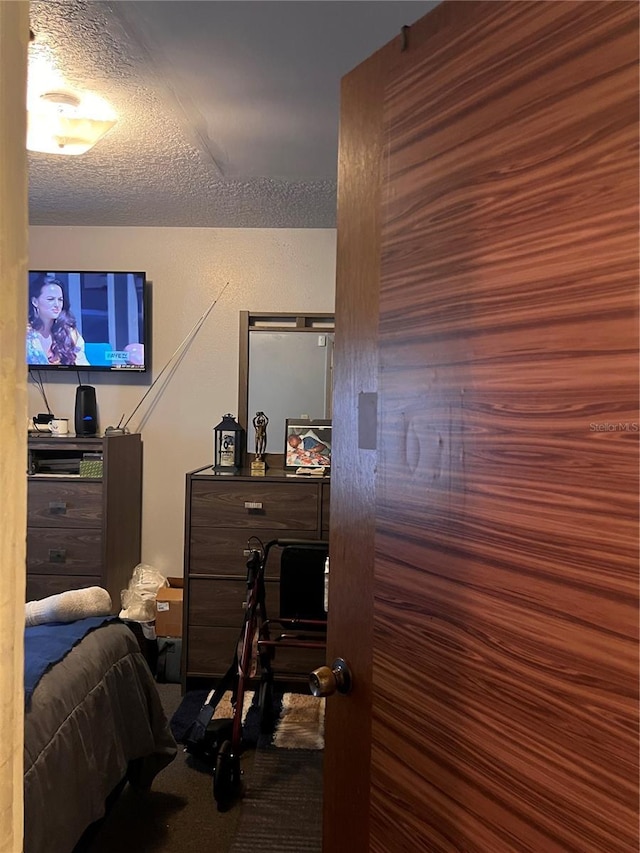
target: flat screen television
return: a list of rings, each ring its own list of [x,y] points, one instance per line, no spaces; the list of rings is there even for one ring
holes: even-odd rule
[[[149,319],[148,286],[145,273],[137,271],[56,271],[30,270],[29,274],[28,319],[26,338],[26,362],[30,370],[73,370],[143,372],[149,370]]]

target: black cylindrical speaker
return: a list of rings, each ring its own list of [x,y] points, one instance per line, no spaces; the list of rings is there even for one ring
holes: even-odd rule
[[[92,436],[97,434],[98,428],[96,395],[94,386],[83,385],[79,385],[76,390],[75,409],[75,430],[76,436]]]

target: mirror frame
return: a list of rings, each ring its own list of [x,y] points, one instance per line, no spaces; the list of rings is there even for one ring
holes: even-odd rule
[[[245,432],[244,462],[246,466],[249,456],[254,456],[248,449],[252,445],[249,434],[248,406],[249,392],[249,367],[250,335],[252,331],[297,332],[316,333],[320,332],[335,333],[335,313],[313,312],[308,313],[290,312],[259,312],[241,311],[239,321],[239,372],[238,395],[238,422]],[[284,457],[284,453],[279,454],[268,453],[269,457]]]

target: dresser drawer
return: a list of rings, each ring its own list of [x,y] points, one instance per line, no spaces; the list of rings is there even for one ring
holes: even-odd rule
[[[328,484],[324,484],[322,491],[321,520],[321,524],[322,538],[328,540],[328,534],[330,526],[330,488]]]
[[[328,540],[330,500],[328,479],[287,477],[282,470],[267,472],[266,477],[219,477],[211,475],[208,468],[205,474],[199,470],[187,476],[185,542],[185,666],[183,686],[207,678],[217,679],[227,671],[232,662],[246,615],[247,548],[264,546],[272,540],[284,539],[309,541]],[[309,670],[325,662],[325,655],[316,651],[283,649],[277,656],[275,671],[297,683],[307,679]],[[265,592],[267,616],[276,617],[280,610],[280,569],[281,549],[273,548],[265,569]]]
[[[239,630],[228,627],[210,627],[194,626],[188,628],[187,641],[187,678],[199,677],[216,678],[224,675],[232,663],[238,639]],[[276,647],[272,663],[274,674],[282,678],[289,678],[306,682],[311,671],[326,664],[326,654],[324,649],[313,649]],[[258,667],[256,675],[260,675]]]
[[[102,574],[102,538],[100,530],[88,529],[54,528],[29,528],[27,535],[27,571],[37,573]]]
[[[251,531],[264,529],[279,530],[309,530],[314,531],[318,530],[320,490],[318,484],[256,482],[238,481],[234,483],[228,481],[217,483],[196,481],[192,483],[191,523],[192,527],[233,527]]]
[[[192,527],[191,531],[188,573],[193,574],[220,575],[235,575],[246,577],[247,556],[243,552],[248,546],[253,547],[257,544],[255,540],[248,542],[253,531],[234,528],[227,529],[203,527]],[[316,539],[315,531],[288,531],[268,529],[259,529],[259,539],[265,546],[270,540],[279,538]],[[279,574],[279,561],[274,553],[274,557],[268,559],[265,578],[277,578]]]
[[[26,586],[26,601],[39,600],[65,591],[101,585],[101,580],[100,576],[82,575],[35,575],[28,574]],[[117,603],[113,601],[115,610]]]
[[[188,622],[190,626],[212,626],[235,627],[239,635],[244,619],[245,611],[243,605],[246,599],[246,583],[241,580],[209,579],[194,579],[189,581]]]
[[[240,580],[218,579],[193,579],[189,581],[188,625],[199,626],[234,627],[239,635],[244,621],[247,592],[246,582]],[[279,604],[279,582],[267,582],[265,595],[267,604],[267,613],[271,602],[271,610],[276,614]]]
[[[326,651],[322,648],[313,649],[276,647],[273,659],[271,664],[274,675],[281,678],[290,677],[307,681],[310,674],[313,670],[326,664]]]
[[[60,480],[37,480],[31,479],[28,483],[28,527],[39,527],[101,528],[103,515],[103,497],[102,482],[72,482]]]
[[[187,646],[186,677],[198,677],[215,678],[223,676],[232,664],[239,633],[239,628],[220,627],[216,628],[209,627],[189,626],[187,634]]]

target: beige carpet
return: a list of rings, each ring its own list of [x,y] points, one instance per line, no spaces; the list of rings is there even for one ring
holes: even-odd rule
[[[283,697],[282,710],[276,726],[272,743],[275,747],[290,749],[322,750],[324,746],[324,724],[325,700],[303,694],[285,693]]]
[[[234,715],[234,711],[231,700],[232,695],[231,691],[227,691],[221,698],[213,714],[213,719],[231,719]],[[243,701],[243,708],[242,719],[244,722],[253,701],[254,695],[254,691],[248,691],[244,694]],[[211,691],[207,698],[208,701],[214,691]]]
[[[282,699],[282,707],[279,718],[276,724],[271,744],[277,748],[292,749],[322,750],[324,746],[324,727],[325,699],[319,699],[307,694],[285,693]],[[214,713],[214,719],[233,717],[234,713],[231,701],[231,692],[227,691],[222,697]],[[244,694],[242,720],[245,722],[254,698],[253,690]]]

